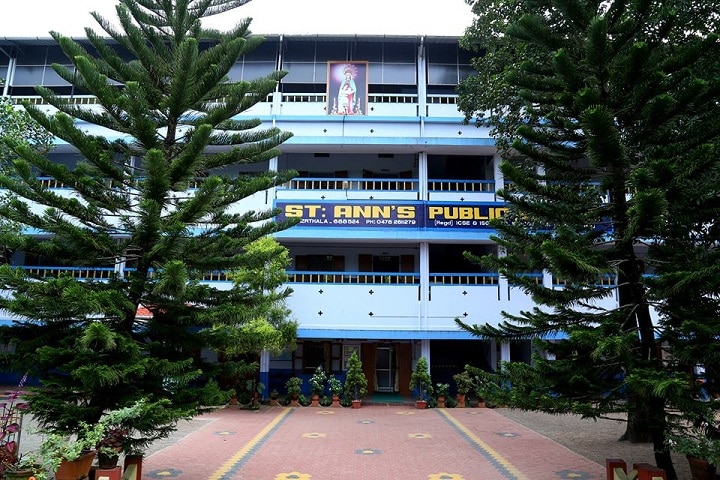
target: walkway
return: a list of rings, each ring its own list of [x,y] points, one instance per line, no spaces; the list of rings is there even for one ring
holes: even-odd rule
[[[585,458],[490,409],[438,409],[418,410],[405,405],[391,406],[371,405],[360,409],[299,407],[264,407],[256,411],[228,407],[202,416],[197,428],[179,441],[148,456],[143,463],[143,479],[222,480],[556,480],[604,480],[604,467]]]

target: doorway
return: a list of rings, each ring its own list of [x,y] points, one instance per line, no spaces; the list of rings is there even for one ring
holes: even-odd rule
[[[394,348],[387,346],[378,346],[376,352],[376,363],[375,367],[376,381],[376,390],[379,392],[395,392],[396,365]]]

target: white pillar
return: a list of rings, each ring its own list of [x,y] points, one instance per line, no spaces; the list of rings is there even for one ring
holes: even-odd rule
[[[502,158],[496,154],[493,158],[493,166],[495,187],[495,191],[504,188],[504,176],[500,168],[502,162]]]
[[[491,371],[497,371],[498,363],[497,347],[497,343],[494,339],[489,341],[490,349],[490,356],[489,360],[490,366]]]
[[[430,351],[430,340],[428,339],[425,339],[421,340],[421,356],[425,358],[427,360],[428,366],[431,364]]]
[[[419,294],[420,298],[418,326],[419,330],[427,330],[429,327],[428,315],[427,314],[430,289],[429,278],[429,246],[428,242],[421,242],[419,245],[419,269],[420,277]]]
[[[426,100],[427,96],[426,57],[425,53],[426,49],[424,42],[424,37],[421,37],[420,44],[418,47],[417,64],[417,70],[418,102],[418,116],[422,119],[427,116],[427,105]],[[424,136],[424,132],[421,132],[421,136]]]
[[[267,398],[269,394],[268,390],[269,386],[269,376],[270,354],[267,350],[263,350],[260,354],[259,365],[259,381],[264,384],[266,388],[265,388],[261,394],[262,398]]]
[[[500,346],[501,362],[509,362],[511,359],[510,347],[510,343],[508,342],[502,342]]]
[[[427,152],[418,152],[418,181],[419,185],[418,196],[419,196],[418,200],[428,200],[428,157]]]

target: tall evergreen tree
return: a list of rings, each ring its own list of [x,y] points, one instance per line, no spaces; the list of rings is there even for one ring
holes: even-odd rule
[[[499,192],[510,208],[504,219],[494,222],[502,254],[498,257],[471,258],[499,271],[515,286],[529,293],[538,306],[531,311],[509,316],[499,327],[459,324],[478,335],[501,340],[533,338],[550,359],[536,357],[532,365],[506,364],[495,381],[513,383],[506,400],[517,407],[553,412],[573,412],[592,417],[615,411],[629,411],[628,440],[643,441],[646,425],[660,467],[676,478],[665,439],[666,405],[679,399],[677,390],[650,388],[668,375],[656,333],[662,323],[653,320],[653,302],[663,303],[667,296],[649,290],[647,275],[656,271],[660,258],[647,245],[669,245],[666,235],[682,235],[680,224],[669,227],[668,216],[679,213],[671,203],[673,195],[693,195],[692,175],[677,183],[668,174],[674,169],[690,169],[699,156],[707,165],[694,171],[715,171],[718,159],[710,145],[717,142],[719,130],[717,97],[720,87],[716,70],[720,52],[717,37],[718,5],[708,1],[671,2],[660,0],[612,1],[546,0],[473,0],[476,21],[463,40],[481,54],[475,60],[479,75],[461,86],[461,105],[467,116],[493,126],[504,161],[501,168],[508,186]],[[552,272],[554,287],[535,283],[533,272]],[[510,14],[500,21],[492,7],[499,5]],[[567,338],[560,341],[541,340],[559,332]],[[477,89],[488,81],[497,82],[481,93]],[[677,267],[665,264],[665,273]]]
[[[240,165],[262,162],[280,154],[277,147],[291,135],[237,116],[272,93],[284,72],[271,72],[266,78],[232,83],[227,76],[236,61],[263,40],[250,34],[248,19],[226,32],[203,27],[202,19],[245,5],[247,0],[120,0],[117,25],[93,13],[107,37],[86,28],[89,46],[54,32],[50,33],[74,66],[53,65],[54,70],[77,89],[98,99],[92,108],[79,106],[41,86],[36,91],[57,113],[25,104],[28,113],[49,132],[73,146],[81,159],[73,169],[10,139],[5,141],[19,156],[12,175],[0,175],[0,185],[17,196],[0,213],[36,235],[5,238],[13,248],[48,264],[80,268],[38,278],[25,269],[6,266],[0,272],[3,290],[13,293],[0,301],[0,305],[19,319],[6,335],[17,345],[13,367],[39,377],[42,384],[30,401],[33,413],[46,428],[72,432],[81,421],[96,422],[105,411],[147,398],[148,412],[138,421],[139,445],[168,434],[180,418],[195,414],[203,398],[203,388],[221,365],[206,361],[201,349],[229,350],[234,356],[293,341],[295,328],[281,304],[288,290],[274,291],[283,279],[277,275],[260,288],[238,273],[270,261],[279,253],[276,248],[248,248],[252,243],[289,225],[272,221],[276,211],[246,211],[239,206],[245,198],[291,179],[294,172],[241,173]],[[36,177],[42,172],[67,188],[66,194],[50,189]],[[202,281],[224,274],[236,279],[222,287]],[[109,272],[97,280],[82,272],[102,272],[105,266]],[[149,318],[137,318],[140,306],[150,311]],[[236,363],[236,372],[250,366]],[[87,124],[102,128],[88,131]]]

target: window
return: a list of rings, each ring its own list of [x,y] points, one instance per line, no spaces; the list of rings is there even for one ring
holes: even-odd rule
[[[324,370],[328,373],[336,373],[340,372],[341,366],[341,344],[336,342],[326,341],[304,341],[299,347],[295,354],[301,357],[295,360],[301,360],[301,362],[295,361],[297,367],[301,363],[302,373],[313,373],[318,366],[322,365]]]
[[[344,256],[334,255],[299,255],[295,257],[295,270],[300,271],[331,272],[340,272],[344,271]]]
[[[327,366],[325,351],[325,345],[320,342],[304,342],[303,347],[303,372],[313,372],[321,364],[325,370],[327,370]]]
[[[461,49],[457,44],[428,44],[427,49],[428,65],[427,67],[428,85],[455,85],[461,80],[474,72],[471,66],[471,53]]]

